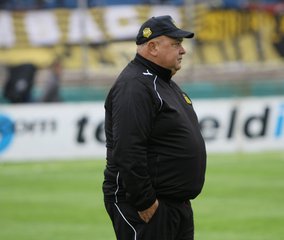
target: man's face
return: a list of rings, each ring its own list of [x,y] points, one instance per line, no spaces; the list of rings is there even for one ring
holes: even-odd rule
[[[159,36],[161,37],[156,38],[157,50],[157,64],[172,71],[172,75],[173,75],[181,68],[182,54],[183,56],[186,52],[182,45],[182,39],[176,39],[164,36]]]

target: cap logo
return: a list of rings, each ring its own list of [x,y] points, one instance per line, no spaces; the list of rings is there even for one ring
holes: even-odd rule
[[[148,28],[144,28],[143,33],[143,37],[148,38],[150,37],[152,33],[151,29],[147,27]]]

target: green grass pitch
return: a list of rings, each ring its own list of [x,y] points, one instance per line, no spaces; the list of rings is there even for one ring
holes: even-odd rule
[[[76,161],[59,161],[24,163],[0,163],[0,240],[114,240],[115,238],[112,227],[104,208],[101,187],[103,176],[104,161],[80,160]],[[230,154],[209,154],[206,182],[203,192],[193,203],[195,218],[196,240],[278,240],[283,239],[284,233],[284,153],[276,152],[272,153]]]

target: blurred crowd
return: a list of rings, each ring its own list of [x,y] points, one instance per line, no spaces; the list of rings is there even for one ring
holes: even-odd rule
[[[20,10],[41,9],[64,8],[77,8],[81,4],[85,3],[88,7],[92,7],[108,5],[138,4],[161,4],[180,5],[188,3],[194,4],[197,3],[202,3],[202,2],[220,7],[231,8],[241,8],[256,4],[267,5],[284,3],[284,0],[0,0],[0,9],[7,10]]]
[[[184,0],[82,0],[44,0],[2,0],[0,3],[0,8],[10,10],[18,10],[39,9],[62,8],[77,8],[81,4],[86,3],[88,7],[92,7],[108,5],[139,4],[168,4],[179,5],[184,4]]]

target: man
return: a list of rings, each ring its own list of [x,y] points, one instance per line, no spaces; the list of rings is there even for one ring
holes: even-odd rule
[[[46,83],[43,90],[43,93],[39,100],[41,102],[59,102],[62,100],[60,96],[60,84],[62,76],[62,72],[63,68],[62,63],[62,58],[61,56],[57,56],[53,61],[50,66],[49,69],[49,77],[46,81]]]
[[[105,119],[105,125],[107,148],[107,165],[105,171],[105,179],[103,185],[104,197],[106,209],[112,221],[116,236],[118,240],[192,240],[194,236],[193,215],[190,202],[201,192],[204,182],[206,159],[205,145],[199,129],[199,124],[190,99],[177,85],[171,78],[181,67],[182,56],[186,53],[182,45],[183,38],[192,38],[194,34],[180,29],[175,26],[170,16],[158,16],[147,20],[141,27],[136,38],[137,52],[135,59],[129,63],[119,76],[109,93],[105,103],[106,114]]]

